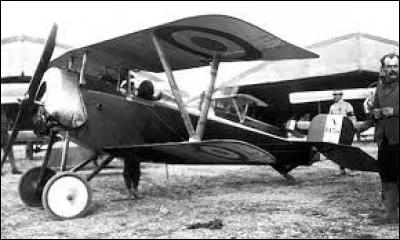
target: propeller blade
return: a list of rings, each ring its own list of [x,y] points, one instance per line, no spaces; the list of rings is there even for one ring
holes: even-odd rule
[[[31,79],[29,87],[27,92],[28,96],[28,105],[32,105],[34,101],[40,84],[43,76],[48,67],[48,65],[50,61],[55,47],[56,41],[57,30],[58,28],[57,24],[54,24],[52,28],[49,36],[45,44],[43,52],[37,67],[33,76]]]
[[[48,67],[50,61],[55,47],[57,31],[58,27],[55,23],[52,28],[49,36],[45,44],[40,60],[33,76],[31,79],[27,93],[28,97],[21,101],[17,117],[15,121],[10,139],[4,152],[4,155],[1,162],[1,170],[11,150],[17,136],[21,128],[21,118],[23,113],[27,113],[26,111],[32,112],[32,109],[35,104],[34,101],[36,96],[43,76]]]
[[[9,140],[5,150],[4,153],[1,163],[1,170],[8,156],[9,155],[15,140],[19,132],[20,128],[20,121],[22,114],[23,108],[21,107],[20,106],[16,120],[13,127],[12,133]]]

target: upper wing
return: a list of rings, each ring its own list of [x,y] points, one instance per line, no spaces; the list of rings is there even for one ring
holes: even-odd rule
[[[312,102],[331,101],[332,101],[332,94],[333,90],[324,90],[322,91],[311,91],[293,92],[289,94],[289,97],[290,103],[295,104],[300,104]],[[347,100],[366,99],[371,92],[375,92],[375,88],[359,88],[355,89],[344,89],[342,90],[344,98],[342,99]]]
[[[207,15],[187,18],[105,41],[70,51],[53,61],[50,65],[61,68],[67,68],[70,60],[74,61],[74,68],[80,69],[84,51],[88,52],[87,73],[95,76],[111,68],[117,69],[121,67],[129,69],[138,69],[153,72],[164,72],[152,40],[153,33],[164,42],[166,55],[170,63],[172,70],[178,70],[194,68],[208,65],[214,54],[220,55],[223,62],[258,60],[270,60],[293,59],[316,58],[318,55],[288,43],[257,27],[244,21],[232,17],[220,15]]]
[[[275,163],[275,159],[271,154],[260,148],[245,142],[233,140],[208,140],[210,141],[192,142],[169,143],[161,144],[139,145],[130,146],[110,147],[103,148],[105,151],[117,157],[128,157],[137,156],[141,158],[141,160],[159,163],[178,164],[255,164],[253,165],[261,164],[265,165]]]

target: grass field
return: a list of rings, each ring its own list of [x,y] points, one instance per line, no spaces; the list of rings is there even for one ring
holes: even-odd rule
[[[165,165],[142,164],[143,172],[140,190],[145,199],[134,201],[114,201],[124,197],[124,186],[121,174],[102,175],[92,180],[91,184],[94,194],[94,199],[91,211],[86,217],[67,221],[54,221],[42,209],[26,208],[19,199],[17,188],[20,176],[11,175],[8,163],[5,167],[7,174],[1,178],[1,238],[191,238],[353,238],[357,239],[388,238],[399,238],[399,224],[375,225],[372,220],[381,213],[379,176],[375,173],[356,172],[354,176],[335,176],[338,166],[329,161],[320,161],[309,167],[298,167],[291,173],[298,181],[294,184],[290,184],[270,167],[234,166],[169,166],[169,179],[166,179]],[[188,225],[199,222],[207,222],[216,219],[222,220],[223,226],[220,230],[200,229],[187,229]],[[24,171],[41,162],[23,160],[24,147],[16,147],[18,163]],[[360,146],[376,157],[376,148],[374,142]],[[44,154],[38,154],[36,158],[41,159]]]

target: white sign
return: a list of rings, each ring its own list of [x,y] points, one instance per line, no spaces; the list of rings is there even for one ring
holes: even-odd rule
[[[338,144],[340,138],[343,120],[343,116],[337,115],[328,115],[327,118],[324,130],[323,142],[329,142]]]

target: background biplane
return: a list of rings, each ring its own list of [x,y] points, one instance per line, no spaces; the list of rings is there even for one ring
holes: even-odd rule
[[[386,54],[393,52],[398,54],[399,48],[399,42],[364,33],[352,33],[316,43],[304,48],[319,55],[319,58],[313,59],[288,60],[272,62],[263,62],[224,82],[218,89],[226,94],[249,94],[260,99],[269,104],[269,108],[253,107],[256,118],[276,126],[284,127],[288,119],[298,120],[309,114],[310,121],[314,116],[323,113],[328,113],[333,102],[332,91],[341,89],[344,93],[343,98],[352,104],[358,121],[364,121],[367,117],[364,111],[363,103],[368,94],[376,85],[380,76],[380,64],[379,59]]]
[[[43,206],[54,217],[64,219],[79,217],[87,212],[91,204],[92,194],[88,182],[110,163],[114,157],[120,157],[133,161],[144,161],[173,164],[233,164],[270,165],[288,179],[293,179],[288,172],[300,165],[310,165],[315,161],[314,156],[320,152],[344,166],[365,171],[376,171],[376,161],[360,149],[345,145],[322,142],[328,138],[319,135],[326,128],[319,119],[311,123],[309,141],[294,141],[208,113],[210,108],[218,67],[221,62],[315,58],[317,55],[288,43],[261,29],[239,19],[220,15],[207,15],[187,18],[70,51],[49,63],[55,42],[57,26],[53,27],[40,62],[30,83],[26,98],[21,100],[19,112],[8,148],[12,145],[19,128],[21,114],[27,112],[35,115],[38,132],[50,135],[50,142],[42,166],[30,170],[20,179],[19,190],[22,201],[29,206]],[[131,94],[130,87],[125,95],[119,90],[120,82],[127,78],[126,71],[136,69],[157,73],[166,72],[176,102],[145,100]],[[211,65],[211,82],[205,94],[201,110],[185,107],[172,70],[188,69]],[[92,157],[67,172],[56,173],[47,166],[55,137],[59,132],[65,136],[65,151],[70,140],[92,151]],[[323,121],[333,123],[329,130],[340,142],[353,131],[347,118],[329,120],[324,116]],[[93,172],[87,176],[77,175],[77,171],[101,155],[109,155]],[[107,73],[114,76],[115,81],[99,81],[98,74],[104,73],[105,68]],[[64,167],[68,158],[66,150],[61,162]]]

